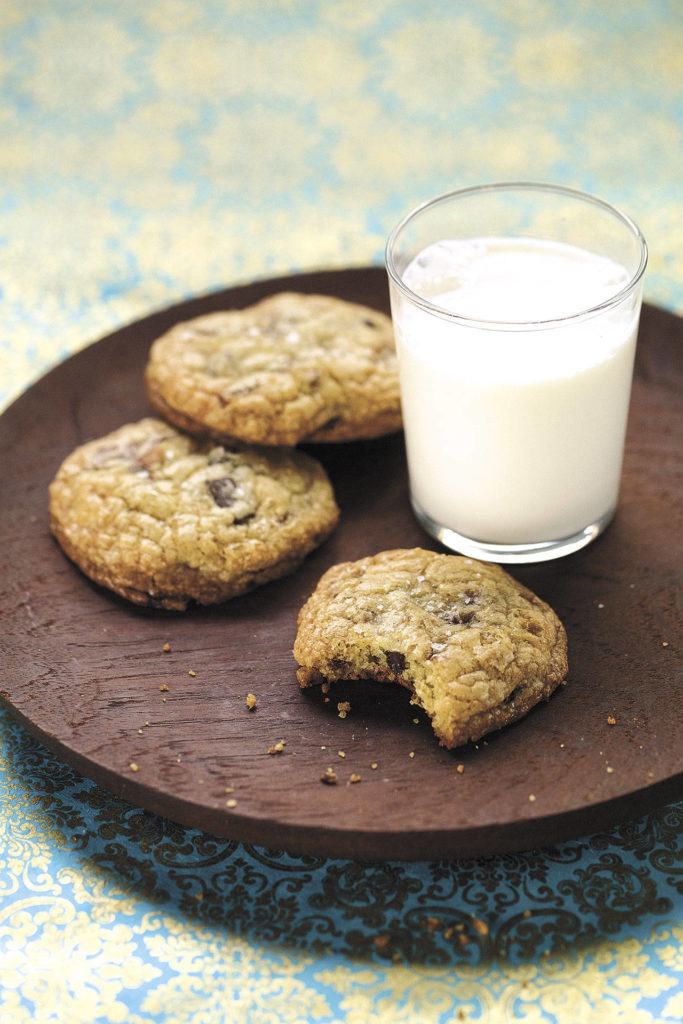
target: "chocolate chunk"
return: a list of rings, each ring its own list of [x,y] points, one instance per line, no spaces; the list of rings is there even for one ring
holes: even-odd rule
[[[225,477],[207,481],[207,486],[215,503],[220,507],[228,507],[234,503],[236,488],[235,482],[229,477]]]
[[[406,660],[404,655],[397,651],[387,651],[385,653],[389,669],[396,674],[400,674],[406,667]]]

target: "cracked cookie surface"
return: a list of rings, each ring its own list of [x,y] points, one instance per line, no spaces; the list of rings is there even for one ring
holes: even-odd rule
[[[91,579],[137,604],[181,610],[190,602],[213,605],[289,573],[333,531],[339,516],[331,484],[318,460],[292,449],[259,449],[244,445],[224,446],[191,438],[163,421],[149,417],[79,447],[64,460],[50,487],[50,528],[65,552]]]
[[[386,551],[358,561],[336,565],[326,572],[299,613],[294,651],[301,688],[342,679],[365,679],[400,683],[413,692],[413,702],[424,709],[441,744],[451,749],[518,720],[564,681],[567,671],[567,643],[565,629],[553,609],[496,565],[420,549]]]
[[[373,438],[399,429],[402,425],[396,352],[391,318],[368,307],[329,296],[283,292],[269,297],[245,309],[211,313],[178,324],[153,343],[145,373],[148,396],[156,413],[193,435],[268,445],[295,445],[301,441],[332,442]]]

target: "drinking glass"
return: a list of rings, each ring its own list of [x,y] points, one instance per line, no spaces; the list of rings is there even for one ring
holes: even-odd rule
[[[513,563],[543,561],[574,552],[594,540],[610,522],[617,506],[647,246],[639,228],[627,215],[598,198],[571,189],[542,183],[514,182],[466,188],[431,199],[404,217],[388,238],[386,260],[398,357],[411,500],[415,514],[426,530],[450,549],[485,560]]]

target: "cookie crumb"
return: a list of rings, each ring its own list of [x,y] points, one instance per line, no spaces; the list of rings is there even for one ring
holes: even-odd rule
[[[188,675],[195,678],[196,674],[195,670],[191,669],[188,671]]]
[[[361,777],[359,774],[353,773],[350,776],[349,782],[353,784],[357,783],[361,781]]]
[[[529,802],[534,802],[536,801],[536,797],[534,794],[530,794],[528,798]]]
[[[458,764],[456,770],[459,774],[465,773],[464,772],[464,764]]]
[[[165,684],[161,684],[163,685],[160,685],[159,689],[161,692],[165,692],[169,691],[169,686]]]
[[[334,785],[337,781],[337,777],[335,772],[329,767],[320,777],[320,781],[329,785]]]
[[[669,646],[669,642],[664,641],[663,643],[662,641],[662,645],[663,647],[667,647]]]
[[[612,774],[610,773],[614,773],[615,769],[611,766],[607,766],[606,768],[606,772]]]
[[[371,765],[371,769],[374,770],[375,770],[378,768],[378,764],[375,762],[374,761]]]
[[[226,794],[233,793],[234,791],[234,787],[226,787],[224,791]]]
[[[135,762],[131,762],[129,765],[130,770],[134,772],[138,772],[139,768],[138,764]]]
[[[342,719],[346,718],[351,709],[351,704],[347,701],[342,702],[337,703],[338,716]]]
[[[482,936],[487,936],[489,933],[489,929],[487,924],[481,919],[475,917],[471,921],[475,931]]]
[[[346,755],[344,751],[340,750],[338,752],[338,756],[342,758],[345,758]]]
[[[286,741],[280,740],[272,746],[268,748],[268,754],[274,755],[282,752]]]
[[[532,915],[532,914],[531,910],[527,908],[523,911],[523,915],[522,915],[525,919],[529,919]]]
[[[228,808],[232,808],[236,807],[237,803],[236,799],[232,798],[225,803]]]
[[[617,725],[616,724],[616,719],[614,716],[610,715],[608,716],[607,717],[607,724],[611,726]]]
[[[168,653],[171,652],[171,646],[168,642],[164,644],[162,649],[164,653]]]
[[[413,751],[411,751],[408,756],[412,759],[415,757],[415,752]]]
[[[246,699],[246,705],[249,710],[253,710],[257,705],[257,700],[256,696],[252,693],[248,693]]]

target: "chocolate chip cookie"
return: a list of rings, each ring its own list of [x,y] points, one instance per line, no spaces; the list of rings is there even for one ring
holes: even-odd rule
[[[301,688],[342,679],[365,679],[400,683],[413,692],[413,702],[424,709],[441,744],[451,749],[515,721],[552,693],[567,673],[567,641],[563,625],[550,607],[496,565],[419,549],[387,551],[358,561],[339,564],[328,570],[299,614],[294,656],[300,667],[297,674]]]
[[[268,297],[246,309],[212,313],[178,324],[152,344],[145,376],[149,399],[156,412],[181,429],[195,435],[267,445],[295,445],[300,442],[333,442],[373,438],[401,428],[398,371],[391,318],[370,308],[333,297],[285,292]]]
[[[93,580],[137,604],[181,610],[190,602],[209,604],[220,602],[292,572],[310,551],[331,534],[339,515],[330,482],[318,460],[289,448],[258,449],[244,445],[224,446],[191,438],[159,419],[147,418],[79,447],[65,459],[50,487],[50,525],[65,553]]]

